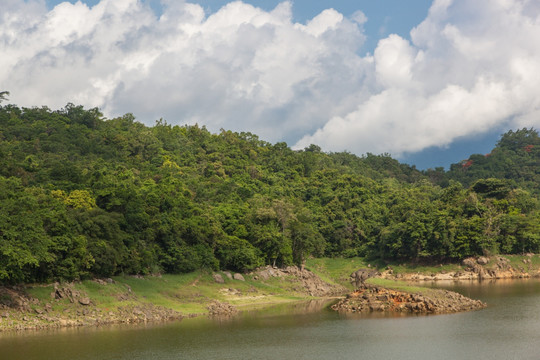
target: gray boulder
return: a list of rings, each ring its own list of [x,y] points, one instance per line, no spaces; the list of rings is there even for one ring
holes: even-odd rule
[[[354,282],[356,287],[358,288],[363,285],[364,285],[365,281],[366,280],[379,274],[377,271],[369,269],[360,269],[350,274],[350,278],[351,276],[351,281]]]
[[[477,263],[480,265],[484,265],[488,264],[489,260],[489,258],[482,256],[477,259]]]
[[[466,268],[471,268],[471,269],[475,267],[477,263],[476,263],[475,259],[470,257],[471,258],[466,258],[462,261],[462,265]]]
[[[240,274],[239,273],[235,273],[233,277],[235,280],[244,281],[245,281],[244,277]]]
[[[215,272],[212,276],[215,282],[221,284],[225,283],[223,278],[220,274],[216,273]]]

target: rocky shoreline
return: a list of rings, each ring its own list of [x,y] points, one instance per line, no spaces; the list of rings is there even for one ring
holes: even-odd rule
[[[196,315],[183,313],[161,306],[157,306],[145,301],[126,284],[117,283],[111,279],[95,279],[91,281],[105,293],[113,290],[105,290],[110,286],[116,286],[114,297],[120,306],[108,309],[100,306],[99,301],[83,291],[77,289],[76,283],[56,283],[52,285],[44,285],[41,287],[52,289],[47,299],[36,299],[29,295],[25,286],[0,287],[0,331],[13,330],[34,330],[69,327],[156,322],[175,320],[201,315],[216,316],[234,316],[239,312],[238,307],[227,302],[245,298],[250,301],[271,304],[273,293],[261,294],[251,286],[251,290],[241,291],[235,288],[235,284],[246,283],[245,276],[255,283],[264,286],[269,282],[284,285],[299,297],[316,297],[341,296],[348,290],[341,286],[325,282],[312,272],[306,269],[293,266],[278,268],[267,266],[248,274],[231,273],[227,271],[211,273],[212,282],[218,285],[228,286],[216,288],[215,298],[205,298],[195,290],[194,298],[187,301],[206,302],[206,313]],[[196,289],[199,279],[189,285]],[[143,276],[135,278],[144,280]]]
[[[182,313],[163,306],[157,306],[146,300],[144,294],[136,294],[127,283],[118,278],[118,283],[111,279],[96,279],[90,282],[95,290],[88,295],[80,284],[73,283],[38,285],[47,291],[39,300],[29,295],[25,286],[0,287],[0,331],[107,325],[112,324],[158,322],[177,320],[196,315]],[[246,274],[235,274],[225,271],[209,274],[202,286],[215,295],[202,295],[198,287],[200,275],[188,285],[190,290],[167,300],[173,302],[202,305],[205,313],[198,315],[221,316],[232,316],[238,313],[238,304],[272,304],[275,293],[272,289],[285,289],[299,298],[316,297],[337,297],[347,293],[347,289],[341,285],[328,283],[309,270],[294,266],[279,268],[267,266]],[[448,291],[427,289],[426,294],[403,292],[372,285],[364,285],[333,306],[336,311],[357,312],[390,311],[404,313],[440,313],[473,310],[483,308],[485,304]],[[538,261],[531,262],[531,257],[526,256],[513,266],[504,256],[466,258],[456,271],[441,271],[430,274],[394,272],[391,266],[381,273],[373,271],[378,278],[410,282],[451,280],[450,281],[524,278],[539,276]],[[99,299],[100,294],[110,294],[113,298],[111,307],[105,306]],[[141,281],[151,281],[152,277],[135,277]],[[165,291],[158,286],[155,291]]]
[[[51,295],[53,301],[66,300],[70,302],[60,311],[55,311],[51,303],[41,304],[38,300],[27,295],[23,288],[19,287],[0,287],[0,298],[4,299],[0,307],[0,332],[4,330],[37,330],[69,327],[92,326],[99,326],[117,324],[160,322],[184,319],[185,315],[171,309],[151,304],[131,304],[119,307],[113,311],[96,307],[92,300],[85,294],[76,290],[69,284],[61,286],[55,284],[54,291]]]
[[[433,289],[429,289],[424,293],[412,293],[394,290],[373,285],[365,285],[330,307],[336,311],[348,313],[392,312],[399,313],[432,314],[452,313],[465,311],[478,310],[486,307],[486,304],[478,300],[474,300],[452,291]]]
[[[502,279],[514,279],[540,277],[540,269],[531,267],[531,259],[524,258],[522,266],[513,267],[506,258],[500,256],[486,257],[481,256],[479,257],[472,257],[464,259],[461,264],[462,270],[454,271],[441,272],[429,274],[413,273],[394,273],[393,269],[389,267],[381,273],[379,277],[390,280],[413,281],[432,281],[451,280],[456,281],[479,280]],[[533,257],[531,253],[528,257]]]

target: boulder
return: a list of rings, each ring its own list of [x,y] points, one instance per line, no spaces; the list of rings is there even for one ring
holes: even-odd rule
[[[215,282],[221,284],[223,284],[225,282],[223,278],[220,274],[216,273],[215,272],[212,276]]]
[[[260,278],[264,280],[265,280],[269,279],[271,275],[269,273],[267,270],[261,270],[259,273]]]
[[[239,273],[235,273],[233,277],[235,280],[244,281],[245,281],[244,277],[240,274]]]
[[[379,273],[376,271],[368,269],[359,269],[350,275],[352,282],[354,282],[357,288],[364,284],[365,280],[372,277],[377,276]]]
[[[465,258],[462,262],[462,265],[467,268],[474,268],[476,265],[477,264],[474,258],[470,257],[469,258]]]
[[[477,263],[480,265],[485,265],[489,263],[489,258],[482,256],[477,259]]]
[[[90,298],[86,297],[82,297],[84,298],[80,298],[78,301],[81,305],[85,305],[86,306],[91,304],[91,302]]]
[[[233,278],[232,274],[228,271],[224,271],[223,273],[227,276],[228,279],[232,280]]]

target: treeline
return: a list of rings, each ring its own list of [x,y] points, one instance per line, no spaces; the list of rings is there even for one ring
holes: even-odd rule
[[[495,147],[489,154],[475,154],[457,164],[452,164],[450,170],[442,177],[438,179],[440,184],[444,184],[445,181],[454,180],[461,182],[466,186],[472,185],[476,180],[490,177],[507,180],[509,184],[514,187],[520,187],[528,190],[537,196],[540,196],[540,138],[536,130],[524,128],[516,131],[510,131],[502,135]]]
[[[47,108],[21,108],[11,105],[0,107],[0,282],[7,283],[73,279],[121,274],[175,273],[204,268],[246,271],[265,264],[285,265],[300,264],[309,256],[363,256],[386,260],[413,261],[457,259],[476,254],[538,252],[540,244],[539,204],[535,196],[516,186],[516,182],[486,176],[463,185],[444,172],[439,177],[420,172],[385,155],[356,156],[349,153],[323,153],[315,144],[301,151],[293,151],[284,143],[272,144],[262,141],[255,134],[224,131],[214,134],[199,126],[172,126],[160,120],[152,128],[139,124],[130,114],[107,121],[98,110],[68,104],[64,109],[53,111]]]

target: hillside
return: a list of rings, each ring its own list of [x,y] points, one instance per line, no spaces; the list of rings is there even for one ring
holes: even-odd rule
[[[449,172],[446,173],[446,180],[451,179],[459,181],[466,186],[471,186],[477,179],[492,178],[506,180],[508,184],[514,187],[521,187],[537,195],[540,195],[540,137],[535,129],[523,129],[515,131],[510,131],[502,135],[495,147],[490,153],[485,155],[477,154],[471,155],[468,159],[456,164],[452,164]]]
[[[138,123],[131,114],[106,120],[99,111],[69,104],[64,109],[54,111],[47,108],[20,108],[10,104],[0,109],[0,283],[43,282],[58,279],[70,280],[123,274],[182,273],[202,268],[247,271],[266,264],[283,266],[302,263],[310,256],[352,257],[358,256],[397,261],[441,261],[488,253],[538,252],[540,244],[537,199],[517,186],[486,177],[469,187],[453,180],[443,188],[430,182],[430,177],[385,155],[356,156],[349,153],[324,153],[315,144],[301,151],[293,151],[284,143],[269,144],[250,133],[236,133],[224,130],[216,135],[199,126],[172,126],[161,120],[151,127]]]

